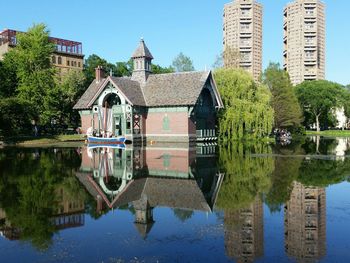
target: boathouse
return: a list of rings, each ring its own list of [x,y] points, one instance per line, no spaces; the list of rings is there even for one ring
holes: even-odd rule
[[[216,140],[216,130],[217,112],[223,105],[213,77],[211,71],[171,73],[167,74],[152,74],[151,63],[153,57],[142,38],[139,45],[132,56],[134,69],[131,77],[122,77],[104,76],[102,67],[97,67],[95,79],[90,85],[74,107],[80,113],[82,130],[83,133],[92,132],[99,134],[101,130],[108,131],[109,136],[125,135],[129,140],[136,141],[188,142],[193,141]]]

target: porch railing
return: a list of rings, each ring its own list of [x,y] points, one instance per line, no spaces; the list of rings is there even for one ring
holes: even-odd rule
[[[217,140],[217,138],[215,129],[202,129],[200,130],[196,130],[197,141],[213,141]]]

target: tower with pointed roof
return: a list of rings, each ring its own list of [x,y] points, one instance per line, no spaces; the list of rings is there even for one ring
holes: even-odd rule
[[[134,67],[131,79],[137,81],[142,85],[146,83],[148,76],[152,73],[151,68],[151,62],[153,58],[153,57],[151,53],[147,47],[142,37],[139,44],[139,45],[133,54],[131,58],[132,58],[134,63],[133,64]]]

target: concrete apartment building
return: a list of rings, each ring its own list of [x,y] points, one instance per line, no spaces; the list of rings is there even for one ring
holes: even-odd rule
[[[294,182],[293,188],[290,199],[286,204],[284,211],[285,243],[285,247],[287,255],[293,258],[298,262],[315,262],[321,259],[326,253],[326,193],[325,188],[313,187],[305,186],[298,182]]]
[[[262,5],[254,0],[234,0],[233,2],[229,3],[224,6],[223,23],[223,38],[224,60],[224,67],[235,67],[239,66],[252,74],[255,80],[258,79],[262,71],[262,29],[263,9]],[[235,51],[238,57],[232,56],[225,56],[226,51],[230,52]]]
[[[50,41],[56,45],[56,49],[52,57],[52,63],[58,70],[58,74],[62,75],[72,70],[78,70],[83,71],[84,57],[82,53],[82,43],[80,42],[51,37],[50,36]],[[9,29],[5,29],[0,32],[0,60],[2,60],[4,56],[9,50],[17,45],[17,38],[16,36],[19,31]]]
[[[321,80],[325,78],[325,5],[319,0],[296,0],[286,5],[284,12],[284,25],[283,23],[284,35],[283,41],[284,49],[283,53],[284,61],[284,68],[289,74],[293,85],[297,85],[305,80]]]
[[[253,262],[264,255],[264,220],[263,203],[259,197],[256,197],[253,203],[244,208],[232,211],[228,209],[224,211],[225,240],[225,245],[226,255],[231,259],[238,263],[245,262]]]

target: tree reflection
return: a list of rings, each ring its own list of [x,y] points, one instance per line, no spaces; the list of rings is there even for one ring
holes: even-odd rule
[[[80,163],[79,156],[72,150],[57,150],[53,149],[43,150],[38,149],[34,150],[28,149],[19,151],[11,149],[6,151],[6,155],[1,155],[0,160],[1,174],[0,185],[0,189],[7,189],[0,192],[0,207],[5,211],[7,224],[13,229],[19,232],[19,239],[30,242],[39,249],[46,249],[50,246],[52,237],[56,230],[52,217],[58,213],[62,200],[59,200],[56,190],[59,186],[72,198],[82,198],[83,194],[79,189],[78,183],[72,178],[74,169],[76,169]]]
[[[297,180],[298,181],[307,186],[314,186],[325,187],[329,185],[336,184],[342,182],[346,180],[350,177],[350,159],[348,158],[342,160],[322,160],[318,159],[306,160],[303,161],[299,170],[299,174]]]
[[[269,189],[271,184],[270,176],[274,169],[274,160],[272,156],[264,156],[271,153],[271,149],[269,145],[265,144],[256,144],[252,145],[240,143],[236,143],[228,146],[229,147],[220,147],[219,152],[219,161],[220,169],[225,175],[225,177],[217,201],[217,207],[225,209],[236,209],[244,207],[252,203],[258,194],[266,193]],[[252,153],[265,155],[262,157],[257,157],[252,155]]]
[[[178,208],[174,208],[176,209],[173,209],[174,215],[182,222],[184,222],[190,219],[192,216],[194,212],[191,210],[182,209]]]
[[[265,198],[265,201],[269,207],[271,211],[280,211],[281,206],[287,201],[289,200],[291,192],[293,188],[293,181],[297,179],[298,177],[300,167],[304,157],[300,157],[305,153],[301,147],[301,144],[296,143],[283,147],[277,145],[272,149],[276,155],[275,160],[275,167],[273,172],[271,176],[271,187]]]

